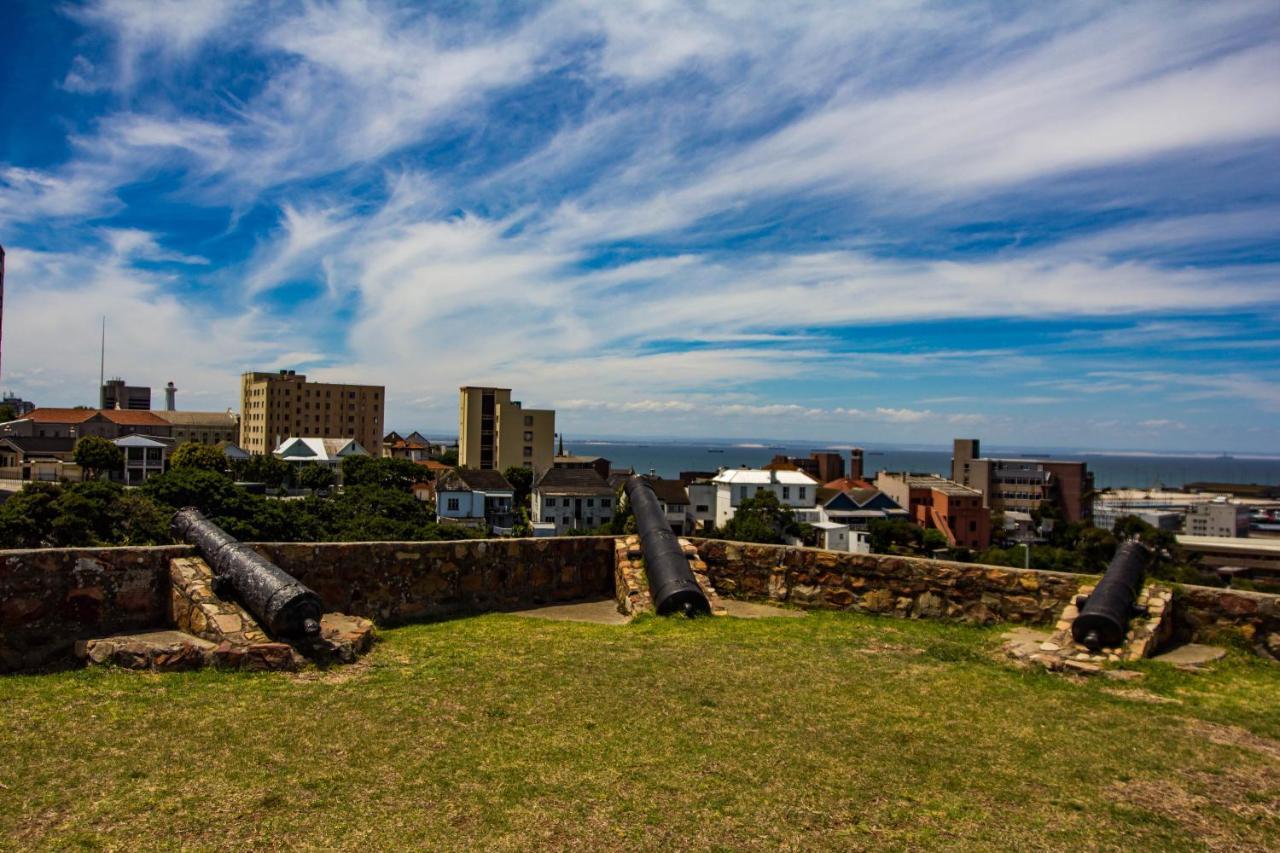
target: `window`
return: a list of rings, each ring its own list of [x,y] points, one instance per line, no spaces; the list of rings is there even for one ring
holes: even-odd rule
[[[705,513],[709,512],[709,505],[697,505],[695,511],[698,513]]]
[[[447,503],[447,509],[450,511],[459,511],[459,498],[448,498]]]
[[[740,500],[747,500],[747,486],[740,486]]]
[[[556,498],[547,498],[544,502],[546,507],[551,508],[556,506]]]
[[[800,500],[807,500],[807,487],[803,487],[799,487],[798,494]]]
[[[524,441],[529,442],[533,441],[533,431],[524,431]]]
[[[528,427],[533,425],[533,416],[525,415],[524,418],[524,426]]]
[[[588,498],[586,502],[587,507],[594,508],[595,503],[594,499],[593,499]]]
[[[602,498],[600,502],[600,506],[604,508],[610,507],[611,503],[611,499],[607,498]]]
[[[782,496],[784,500],[790,499],[790,487],[784,485],[782,491]]]
[[[533,447],[525,445],[523,449],[523,457],[532,457],[533,453]]]

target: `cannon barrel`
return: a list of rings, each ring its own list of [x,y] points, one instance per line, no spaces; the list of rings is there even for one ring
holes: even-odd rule
[[[171,522],[171,529],[177,538],[195,546],[201,555],[209,564],[218,583],[229,585],[249,612],[274,636],[284,638],[309,638],[319,635],[323,606],[319,595],[246,545],[232,537],[194,508],[186,508],[175,514]]]
[[[657,613],[663,615],[681,612],[688,616],[710,613],[710,604],[689,567],[689,561],[670,527],[651,483],[643,477],[633,476],[627,482],[624,488],[635,519],[645,563],[645,571],[653,604]]]
[[[1138,541],[1129,540],[1121,544],[1103,576],[1090,595],[1080,603],[1079,612],[1072,625],[1072,634],[1075,641],[1094,651],[1103,648],[1119,647],[1125,639],[1129,621],[1135,613],[1141,612],[1136,603],[1143,583],[1148,555],[1146,547]]]

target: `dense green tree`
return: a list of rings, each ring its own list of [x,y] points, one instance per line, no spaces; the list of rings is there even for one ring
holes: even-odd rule
[[[879,519],[871,521],[868,526],[869,541],[872,552],[883,554],[912,554],[919,553],[924,544],[924,532],[921,527],[905,519]]]
[[[62,492],[62,486],[50,483],[30,482],[0,505],[0,540],[6,548],[34,548],[51,544],[52,524],[58,513],[56,502]]]
[[[513,505],[517,507],[526,507],[530,506],[531,493],[534,482],[534,476],[531,468],[520,466],[511,466],[503,471],[503,477],[513,486]]]
[[[255,454],[246,459],[234,460],[230,463],[230,471],[236,481],[243,482],[262,483],[271,488],[280,488],[291,473],[290,464],[272,454]]]
[[[210,445],[193,442],[185,442],[176,448],[170,456],[170,468],[194,468],[223,473],[228,471],[227,459],[222,450]]]
[[[785,542],[787,536],[803,537],[803,527],[797,522],[793,510],[781,502],[773,491],[765,489],[740,502],[733,516],[724,527],[723,533],[726,538],[738,541],[781,544]]]
[[[923,530],[923,536],[921,544],[923,551],[927,553],[932,554],[940,550],[948,549],[949,544],[945,534],[939,530],[932,528],[927,528]]]
[[[442,452],[438,458],[438,461],[443,464],[448,466],[455,467],[458,465],[458,453],[456,449],[451,449]]]
[[[12,421],[18,418],[17,412],[11,404],[0,404],[0,423]]]
[[[313,462],[299,465],[294,473],[294,482],[301,488],[309,489],[313,491],[327,489],[334,485],[335,475],[331,467]]]
[[[74,450],[73,460],[79,465],[93,478],[105,473],[112,473],[123,469],[124,455],[121,449],[108,440],[99,436],[85,436],[77,441]]]
[[[430,476],[426,467],[406,459],[378,458],[367,456],[349,456],[342,461],[342,481],[344,488],[351,487],[372,486],[409,492],[413,483],[427,482]]]

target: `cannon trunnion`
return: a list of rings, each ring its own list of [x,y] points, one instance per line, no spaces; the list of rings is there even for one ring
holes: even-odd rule
[[[233,590],[246,608],[274,637],[299,639],[314,638],[319,635],[323,606],[318,594],[207,519],[195,508],[186,508],[175,514],[171,522],[171,528],[177,538],[194,546],[211,567],[216,582]]]
[[[688,616],[711,613],[710,604],[689,567],[689,561],[669,525],[652,485],[644,477],[632,476],[623,487],[635,518],[645,564],[645,571],[650,593],[656,612],[661,615],[683,613]]]
[[[1121,544],[1103,576],[1089,596],[1076,599],[1079,612],[1071,627],[1074,640],[1095,652],[1102,648],[1120,647],[1125,639],[1130,619],[1145,609],[1135,606],[1143,583],[1149,552],[1141,542],[1131,540]]]

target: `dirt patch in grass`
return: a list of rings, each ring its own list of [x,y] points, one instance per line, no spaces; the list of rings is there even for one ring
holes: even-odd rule
[[[1188,726],[1192,732],[1216,744],[1234,746],[1253,751],[1280,761],[1280,741],[1258,735],[1238,726],[1224,725],[1198,720],[1188,721]]]
[[[1100,688],[1103,693],[1131,701],[1152,704],[1180,704],[1180,700],[1168,697],[1139,688]]]

